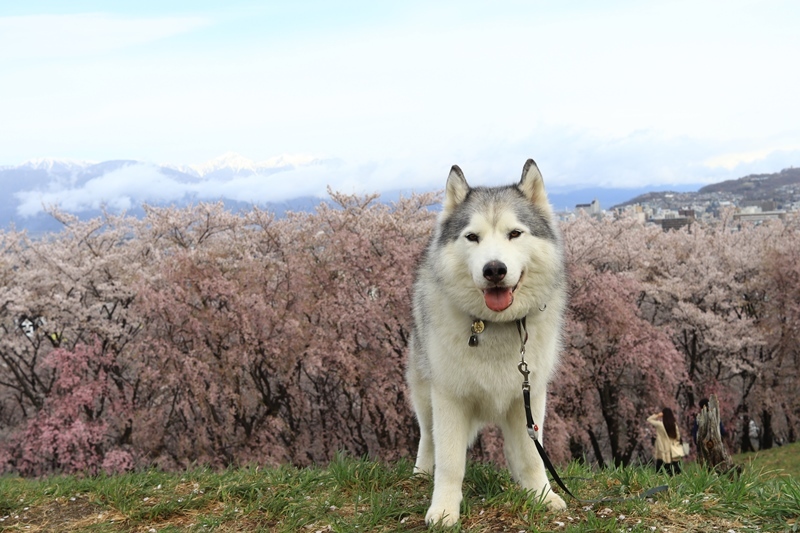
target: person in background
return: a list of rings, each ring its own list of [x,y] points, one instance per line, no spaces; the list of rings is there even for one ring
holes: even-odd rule
[[[750,418],[748,425],[748,436],[750,444],[753,451],[759,451],[760,447],[760,435],[761,435],[759,427],[753,418]]]
[[[655,468],[659,472],[663,470],[667,472],[670,476],[681,473],[680,461],[680,457],[673,456],[673,446],[676,442],[680,448],[680,432],[677,426],[673,411],[669,408],[665,407],[660,413],[656,413],[648,417],[647,421],[656,428],[656,437],[654,447]]]
[[[692,430],[692,435],[693,441],[697,446],[697,441],[698,425],[697,416],[699,413],[701,411],[709,405],[709,398],[702,398],[699,403],[699,409],[698,413],[694,415]],[[723,424],[720,419],[720,435],[723,441],[723,443],[727,436],[727,432]]]

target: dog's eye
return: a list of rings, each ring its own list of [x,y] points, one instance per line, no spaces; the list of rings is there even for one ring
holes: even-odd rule
[[[478,242],[479,240],[479,236],[473,233],[470,233],[466,235],[466,239],[471,242]]]
[[[514,239],[520,237],[522,233],[520,230],[512,230],[508,235],[509,239]]]

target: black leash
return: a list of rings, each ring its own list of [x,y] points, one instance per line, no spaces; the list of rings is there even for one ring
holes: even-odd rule
[[[530,395],[529,370],[524,356],[528,335],[526,327],[526,316],[516,321],[516,323],[521,342],[519,370],[523,377],[522,387],[527,430],[528,434],[535,444],[542,461],[556,483],[564,492],[577,501],[583,503],[619,502],[634,499],[644,499],[668,489],[668,485],[657,486],[635,496],[616,498],[604,498],[587,500],[576,497],[566,486],[553,465],[538,438],[539,429],[533,418],[530,402]]]

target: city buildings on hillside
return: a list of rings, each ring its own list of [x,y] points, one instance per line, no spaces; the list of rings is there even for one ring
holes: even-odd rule
[[[658,224],[666,230],[678,228],[689,225],[696,220],[708,220],[720,218],[722,214],[733,212],[734,221],[757,223],[772,219],[783,219],[792,214],[800,212],[800,191],[788,198],[765,200],[750,200],[728,193],[661,193],[641,202],[619,206],[607,211],[602,209],[598,200],[594,199],[591,203],[577,204],[573,211],[558,213],[561,220],[568,220],[583,213],[597,218],[610,217],[625,217],[638,219],[643,223]]]

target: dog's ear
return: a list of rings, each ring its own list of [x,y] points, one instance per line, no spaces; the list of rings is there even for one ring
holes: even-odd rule
[[[538,206],[549,209],[549,205],[545,190],[542,176],[536,164],[533,159],[528,159],[523,167],[522,176],[518,186],[519,190],[533,203]]]
[[[469,186],[460,168],[455,164],[451,169],[446,184],[445,196],[443,210],[444,214],[448,214],[464,201],[469,191]]]

